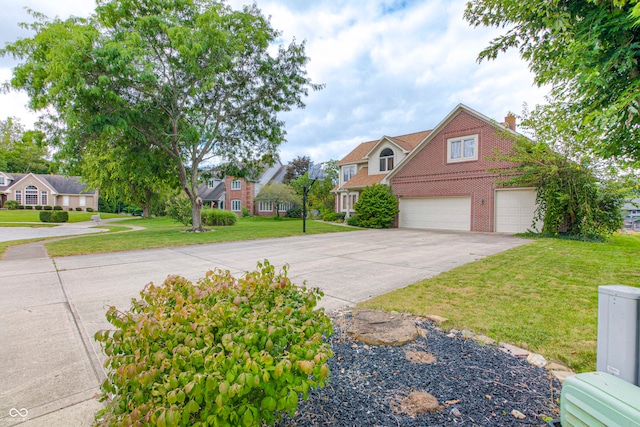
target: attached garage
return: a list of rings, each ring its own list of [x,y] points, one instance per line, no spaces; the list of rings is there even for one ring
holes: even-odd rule
[[[431,197],[429,198],[401,198],[399,205],[399,227],[404,228],[435,229],[470,231],[471,219],[471,197]]]
[[[536,192],[534,188],[529,188],[525,189],[499,189],[495,191],[495,231],[506,233],[521,233],[531,229],[536,207]]]

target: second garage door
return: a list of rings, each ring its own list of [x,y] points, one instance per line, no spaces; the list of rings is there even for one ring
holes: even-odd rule
[[[510,189],[496,190],[495,195],[495,232],[514,233],[522,233],[532,228],[532,222],[535,214],[536,206],[536,190],[532,188],[527,188],[523,189]],[[536,226],[541,229],[541,224],[537,222]]]
[[[436,198],[422,198],[400,199],[399,210],[399,226],[403,228],[413,228],[436,229],[469,231],[471,222],[471,206],[470,197],[440,197]]]

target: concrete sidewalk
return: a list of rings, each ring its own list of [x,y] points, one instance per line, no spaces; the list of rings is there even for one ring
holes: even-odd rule
[[[87,426],[100,405],[95,398],[105,374],[102,367],[105,358],[99,346],[92,338],[96,331],[110,327],[104,315],[109,304],[125,310],[148,282],[160,283],[170,274],[177,274],[195,280],[214,268],[228,269],[236,276],[255,268],[257,262],[267,259],[278,268],[290,264],[289,276],[294,283],[321,288],[326,293],[320,305],[328,310],[338,309],[407,285],[474,260],[526,243],[523,239],[502,235],[391,229],[291,237],[287,238],[225,243],[48,259],[44,253],[25,246],[25,256],[0,261],[0,287],[3,297],[0,303],[0,411],[0,426],[23,424],[27,426]]]

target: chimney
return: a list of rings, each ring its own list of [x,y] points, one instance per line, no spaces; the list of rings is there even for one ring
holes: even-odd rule
[[[511,113],[507,113],[509,114],[505,117],[505,127],[513,131],[516,131],[516,120],[515,116]]]

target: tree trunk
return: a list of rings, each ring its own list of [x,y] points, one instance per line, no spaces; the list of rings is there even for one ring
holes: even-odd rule
[[[149,218],[150,216],[150,207],[152,195],[151,189],[147,189],[145,194],[146,196],[143,205],[143,217],[145,218]]]

